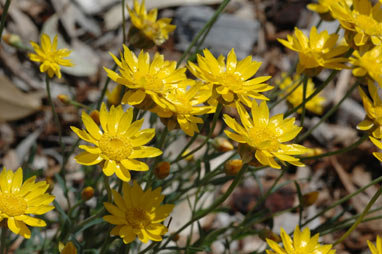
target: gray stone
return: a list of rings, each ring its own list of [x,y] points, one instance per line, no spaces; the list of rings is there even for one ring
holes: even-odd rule
[[[216,56],[221,55],[219,54],[226,55],[233,48],[234,48],[238,58],[241,59],[250,54],[257,39],[257,31],[259,27],[259,23],[257,21],[249,19],[245,19],[229,14],[222,14],[209,32],[200,49],[207,48]],[[177,29],[175,30],[178,41],[175,47],[179,50],[185,51],[190,44],[192,40],[196,35],[204,26],[213,15],[215,11],[212,8],[203,6],[194,6],[190,7],[182,7],[176,10],[175,23],[177,25]]]

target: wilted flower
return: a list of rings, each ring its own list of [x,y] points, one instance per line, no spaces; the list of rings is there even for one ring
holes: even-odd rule
[[[40,66],[40,72],[46,72],[51,79],[55,74],[59,78],[63,77],[60,70],[60,66],[69,66],[67,67],[73,66],[70,59],[63,59],[70,55],[71,51],[67,49],[57,49],[57,35],[54,38],[52,43],[48,35],[44,33],[41,36],[41,48],[36,42],[30,42],[34,49],[35,53],[30,53],[29,57],[31,61],[43,63]]]
[[[273,87],[267,84],[263,83],[272,77],[266,76],[251,78],[254,76],[261,65],[262,62],[252,61],[252,56],[248,56],[239,62],[233,48],[229,53],[225,64],[225,58],[221,55],[217,60],[208,49],[203,49],[204,57],[198,54],[197,59],[198,65],[188,61],[188,69],[198,78],[202,81],[213,86],[213,99],[218,100],[222,103],[235,105],[234,102],[239,101],[248,106],[252,105],[251,99],[269,100],[263,95],[259,93],[273,89]]]
[[[29,177],[23,184],[23,171],[21,167],[15,172],[3,168],[0,174],[0,221],[6,220],[9,229],[14,233],[20,235],[25,238],[29,239],[31,235],[29,228],[26,225],[34,227],[42,227],[46,226],[45,220],[30,216],[31,215],[41,215],[51,211],[55,207],[49,204],[56,198],[46,192],[49,186],[45,181],[35,182],[37,176]]]
[[[162,235],[167,234],[167,227],[161,224],[169,215],[175,205],[170,204],[160,205],[165,196],[161,194],[161,189],[160,187],[154,190],[149,189],[144,192],[135,180],[132,187],[128,183],[123,183],[122,195],[114,190],[112,190],[115,205],[105,202],[104,205],[107,211],[112,214],[104,216],[103,219],[111,224],[116,225],[111,231],[111,235],[118,235],[122,238],[124,243],[127,244],[133,241],[138,237],[141,242],[146,243],[150,240],[155,241],[162,241]]]
[[[272,250],[266,250],[267,254],[293,254],[302,253],[306,254],[310,253],[329,254],[334,254],[336,251],[332,249],[332,245],[322,245],[318,243],[319,238],[319,234],[315,234],[312,238],[310,234],[310,229],[307,227],[301,232],[298,226],[296,226],[293,237],[293,241],[291,238],[285,231],[282,227],[281,230],[281,237],[284,248],[280,247],[276,242],[270,239],[267,239],[267,243]]]
[[[252,159],[256,158],[262,165],[268,165],[273,168],[281,168],[274,158],[277,158],[284,164],[285,161],[297,166],[303,166],[299,159],[292,156],[295,155],[303,154],[307,151],[305,147],[297,144],[282,144],[295,138],[302,128],[294,125],[295,120],[294,118],[284,119],[282,113],[269,118],[269,111],[266,102],[262,101],[259,107],[257,102],[253,100],[252,109],[252,120],[245,108],[239,102],[236,105],[243,127],[231,117],[225,114],[224,119],[225,123],[237,133],[234,133],[226,130],[225,132],[228,137],[236,141],[242,145],[248,145],[249,147],[245,149],[240,149],[252,154]],[[243,161],[248,162],[246,158],[241,154]]]
[[[236,175],[241,169],[243,165],[243,161],[239,159],[233,159],[235,160],[230,160],[225,163],[224,168],[225,172],[227,175],[232,176]]]
[[[81,194],[82,199],[86,201],[90,199],[94,196],[94,188],[90,186],[85,187],[82,191]]]
[[[154,170],[154,174],[155,174],[157,178],[162,179],[166,178],[169,175],[170,171],[170,163],[166,161],[160,161],[156,166]]]
[[[85,151],[77,155],[75,159],[79,164],[86,165],[94,165],[103,162],[103,171],[105,175],[109,176],[115,173],[122,181],[130,181],[131,176],[129,170],[142,171],[147,171],[149,168],[147,164],[135,159],[142,158],[149,158],[158,156],[163,153],[160,149],[143,145],[149,142],[155,136],[155,129],[150,129],[140,130],[143,123],[143,119],[132,122],[133,116],[133,111],[131,107],[128,111],[124,112],[121,106],[116,107],[112,106],[109,113],[107,110],[105,104],[102,104],[100,114],[100,122],[102,131],[89,115],[85,112],[82,113],[82,120],[86,130],[81,130],[71,125],[71,129],[82,139],[93,144],[95,146],[80,145],[79,147]]]
[[[347,58],[341,56],[348,50],[348,46],[336,46],[338,34],[329,34],[326,30],[319,33],[317,32],[317,28],[313,26],[310,32],[309,39],[300,29],[295,28],[294,36],[287,35],[287,40],[279,39],[277,40],[286,47],[297,52],[299,56],[299,60],[297,68],[297,72],[300,73],[304,72],[309,75],[315,75],[320,72],[322,68],[339,69],[348,68],[344,64],[347,60]]]

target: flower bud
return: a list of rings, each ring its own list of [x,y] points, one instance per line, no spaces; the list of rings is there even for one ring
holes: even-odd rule
[[[82,190],[81,195],[83,200],[86,201],[90,199],[94,196],[94,191],[93,187],[89,186],[86,187]]]
[[[110,105],[114,105],[116,106],[120,104],[122,96],[121,97],[122,89],[122,85],[118,85],[111,91],[106,91],[106,95],[108,104]]]
[[[71,242],[69,242],[64,246],[62,242],[59,242],[59,248],[60,254],[77,254],[77,250],[73,243]]]
[[[169,175],[170,171],[170,163],[166,161],[162,161],[157,164],[154,170],[154,174],[155,174],[157,178],[162,179],[166,178]]]
[[[14,34],[4,34],[2,38],[4,42],[5,42],[9,45],[15,47],[20,46],[18,45],[22,44],[21,38],[18,35]]]
[[[95,123],[99,125],[100,123],[100,119],[99,112],[98,110],[94,110],[90,113],[90,117],[95,121]]]
[[[60,94],[56,97],[64,104],[68,104],[70,100],[68,96],[64,94]]]
[[[189,154],[191,155],[186,156],[184,159],[188,161],[190,161],[194,160],[194,154]],[[186,149],[184,153],[182,154],[182,158],[183,157],[191,152],[190,151],[189,149]]]
[[[318,191],[314,191],[303,195],[302,198],[302,204],[305,208],[306,207],[313,205],[317,200],[319,195],[319,193]]]
[[[281,240],[280,236],[276,234],[270,230],[266,228],[267,229],[265,229],[261,231],[260,230],[259,237],[264,241],[266,241],[266,239],[272,240],[276,242],[277,243],[281,242]]]
[[[223,137],[216,137],[213,141],[213,146],[217,151],[221,152],[225,152],[230,151],[234,149],[233,145],[229,142],[229,140]]]
[[[243,165],[243,161],[240,159],[233,159],[235,160],[230,160],[226,162],[224,167],[226,175],[231,176],[233,176],[237,174],[241,169]]]

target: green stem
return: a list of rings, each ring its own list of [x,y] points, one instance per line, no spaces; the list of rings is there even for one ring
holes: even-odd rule
[[[139,254],[143,254],[150,250],[154,247],[156,246],[157,242],[152,242],[150,245],[140,252],[139,253]]]
[[[177,64],[178,67],[187,56],[190,52],[193,47],[195,46],[198,41],[203,35],[205,32],[209,30],[209,27],[213,25],[217,20],[219,16],[224,9],[228,4],[231,1],[229,0],[224,0],[215,12],[213,16],[210,19],[198,33],[193,39],[191,43],[186,50],[182,55],[178,61]]]
[[[235,188],[239,183],[241,179],[247,171],[248,167],[247,163],[239,172],[234,179],[234,180],[231,184],[227,190],[222,196],[215,200],[215,202],[207,209],[198,213],[198,215],[194,216],[191,220],[184,225],[169,237],[162,247],[163,248],[171,241],[173,237],[181,232],[190,225],[195,222],[202,218],[208,214],[209,214],[224,202],[231,194]]]
[[[90,107],[83,104],[79,102],[73,100],[69,100],[68,103],[78,108],[82,108],[87,110],[90,111],[91,111],[91,108]]]
[[[102,103],[107,91],[108,87],[109,84],[111,79],[109,78],[111,77],[107,77],[104,84],[101,94],[100,98],[98,100],[97,105],[97,109],[100,109]],[[116,70],[117,66],[117,64],[115,63],[112,69],[114,71]]]
[[[303,157],[300,158],[300,160],[306,160],[322,158],[334,155],[345,153],[350,151],[356,148],[368,138],[368,134],[366,134],[360,138],[356,142],[349,146],[338,150],[325,153],[313,156]]]
[[[0,250],[0,254],[6,254],[6,243],[7,231],[7,227],[3,225],[1,232]]]
[[[64,151],[64,146],[62,142],[62,130],[59,118],[54,105],[51,95],[50,84],[50,80],[48,75],[46,75],[45,81],[46,85],[46,89],[48,94],[48,100],[51,107],[51,108],[55,123],[58,129],[59,138],[59,142],[62,154]]]
[[[304,134],[300,136],[296,139],[296,143],[299,143],[307,138],[319,125],[329,118],[332,114],[336,112],[339,107],[343,102],[345,99],[349,97],[359,84],[357,81],[347,92],[339,102],[333,107],[321,118],[317,124],[316,124],[306,132]],[[302,122],[301,125],[302,127]]]
[[[126,44],[127,39],[126,36],[126,24],[125,9],[126,8],[125,5],[125,0],[122,0],[122,23],[123,39],[123,44]]]
[[[110,204],[112,201],[112,193],[109,180],[109,176],[103,175],[103,178],[106,191],[107,191],[108,201]]]
[[[382,193],[382,186],[380,186],[377,191],[372,198],[362,213],[356,221],[348,231],[343,234],[340,239],[339,239],[332,245],[334,246],[340,243],[350,235],[354,230],[362,221],[364,217],[365,217],[372,206],[376,201],[378,198]]]
[[[84,226],[90,222],[99,218],[104,212],[105,211],[104,208],[102,208],[93,215],[89,217],[84,220],[73,229],[72,232],[75,233],[78,231]]]
[[[308,77],[305,75],[303,79],[303,88],[302,103],[303,107],[302,105],[301,122],[300,126],[302,126],[303,128],[305,116],[306,110],[306,94],[308,81]]]
[[[324,214],[329,210],[336,207],[341,204],[347,201],[353,197],[364,191],[366,189],[375,184],[382,182],[382,176],[374,180],[368,184],[354,192],[337,201],[328,207],[321,211],[311,218],[305,221],[302,225],[302,227],[306,225],[315,219]]]
[[[11,3],[11,0],[7,0],[4,6],[2,15],[1,19],[0,28],[0,42],[2,39],[2,35],[5,25],[5,23],[8,12],[9,7]]]

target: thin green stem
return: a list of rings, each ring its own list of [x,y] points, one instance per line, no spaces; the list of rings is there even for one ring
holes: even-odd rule
[[[347,232],[341,236],[341,238],[336,241],[333,245],[334,246],[340,243],[350,235],[354,230],[362,221],[364,217],[365,217],[372,206],[376,201],[378,198],[382,193],[382,187],[380,187],[374,195],[370,201],[367,205],[362,213],[352,226],[351,228],[347,230]]]
[[[102,103],[107,91],[108,87],[109,84],[111,79],[108,77],[107,77],[104,84],[101,94],[100,98],[98,100],[97,105],[97,109],[100,109]],[[115,63],[112,69],[114,71],[116,70],[117,66],[117,64]]]
[[[315,125],[302,135],[300,136],[296,139],[296,143],[299,143],[304,140],[322,123],[326,120],[334,113],[335,113],[340,106],[344,101],[345,99],[349,97],[359,84],[357,81],[347,92],[339,102],[333,107],[322,117],[321,118],[318,123],[315,124]]]
[[[108,202],[111,202],[112,200],[112,193],[109,180],[109,176],[103,175],[103,177],[105,188],[107,192],[108,200]]]
[[[193,39],[191,43],[186,50],[182,55],[178,61],[177,64],[178,67],[187,56],[190,52],[192,48],[196,45],[199,40],[203,35],[205,32],[209,30],[209,27],[213,25],[217,20],[219,16],[230,1],[231,0],[224,0],[220,5],[213,15],[210,19],[204,26],[197,34]]]
[[[125,5],[125,0],[122,0],[122,24],[123,40],[123,44],[126,44],[127,39],[126,34],[126,24],[125,9],[126,8]]]
[[[11,0],[7,0],[4,6],[3,11],[1,18],[0,29],[0,42],[2,39],[2,35],[5,25],[6,18],[8,13],[9,7],[11,3]]]
[[[91,108],[90,107],[83,104],[79,102],[73,100],[69,100],[68,103],[78,108],[82,108],[86,110],[91,111]]]
[[[305,116],[306,110],[306,94],[308,81],[308,77],[305,75],[303,79],[303,87],[302,104],[303,102],[301,117],[301,124],[300,124],[303,128]]]
[[[0,254],[6,254],[6,245],[7,231],[7,227],[5,226],[3,226],[1,232],[0,250]]]
[[[368,184],[354,192],[348,195],[337,201],[328,207],[321,211],[311,218],[305,221],[302,225],[302,227],[306,225],[315,219],[326,213],[329,210],[336,207],[341,204],[347,201],[353,197],[357,195],[365,190],[371,186],[378,183],[382,182],[382,176],[374,180]]]
[[[154,247],[156,246],[157,242],[152,242],[150,245],[140,252],[139,253],[139,254],[143,254],[150,250]]]
[[[99,210],[93,215],[89,217],[84,220],[79,224],[75,227],[74,228],[72,231],[74,233],[78,231],[84,226],[92,221],[93,221],[99,218],[104,212],[105,211],[104,208],[102,208]]]
[[[50,84],[50,80],[48,75],[47,74],[45,79],[46,87],[46,88],[48,96],[48,100],[51,107],[51,108],[55,123],[58,129],[59,138],[59,142],[62,154],[63,152],[64,154],[64,145],[62,142],[62,130],[59,118],[54,105],[51,95]]]
[[[208,214],[209,214],[218,207],[229,197],[244,175],[247,171],[248,169],[248,165],[246,164],[239,172],[234,179],[234,180],[231,184],[227,190],[221,197],[217,198],[213,204],[207,209],[201,211],[196,215],[188,222],[179,229],[169,237],[163,245],[162,248],[163,248],[171,241],[173,237],[181,232],[193,223],[197,221],[202,218]]]

